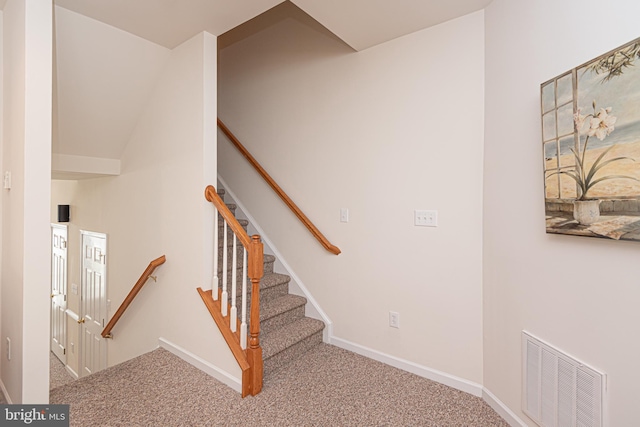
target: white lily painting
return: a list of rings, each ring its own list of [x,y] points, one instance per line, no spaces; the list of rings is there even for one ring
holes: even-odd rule
[[[605,238],[619,240],[640,240],[640,39],[636,39],[542,84],[541,89],[542,143],[543,148],[546,227],[548,233]]]

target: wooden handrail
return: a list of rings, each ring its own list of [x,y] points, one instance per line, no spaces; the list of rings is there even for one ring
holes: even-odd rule
[[[236,328],[236,333],[230,331],[230,322],[238,319],[230,319],[230,316],[223,316],[221,312],[222,304],[228,304],[223,298],[218,289],[213,289],[209,292],[198,288],[199,293],[236,359],[242,371],[242,396],[256,395],[262,390],[263,376],[263,360],[259,337],[260,331],[260,281],[263,275],[264,264],[263,251],[263,246],[259,235],[249,236],[221,198],[214,187],[210,185],[205,188],[205,198],[215,206],[217,213],[221,215],[238,240],[246,249],[248,257],[247,275],[251,283],[251,307],[250,312],[248,348],[242,350],[240,343],[240,328]],[[215,291],[218,298],[213,298]],[[227,269],[226,264],[222,268]]]
[[[336,255],[340,254],[341,250],[337,247],[329,242],[328,240],[298,207],[288,196],[282,189],[264,169],[259,163],[240,142],[237,138],[219,118],[217,119],[218,126],[240,152],[249,162],[283,201],[292,211],[326,250]]]
[[[214,204],[218,212],[225,220],[233,232],[244,247],[248,249],[250,245],[251,239],[221,198],[219,196],[215,188],[211,184],[205,188],[205,196],[206,200]]]
[[[157,267],[165,263],[166,259],[165,255],[163,255],[158,258],[150,262],[150,263],[133,287],[112,318],[104,329],[101,334],[103,338],[112,338],[111,331],[131,303]]]

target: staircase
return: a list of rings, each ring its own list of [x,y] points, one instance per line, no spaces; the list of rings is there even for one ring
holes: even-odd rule
[[[260,282],[260,336],[264,365],[264,375],[265,379],[309,350],[322,342],[324,325],[323,321],[305,317],[306,298],[289,293],[290,276],[274,272],[275,256],[264,253],[264,275]],[[222,277],[222,267],[223,242],[221,237],[218,244],[219,263],[218,276]],[[237,286],[236,301],[240,305],[241,291],[241,286]],[[230,255],[233,250],[232,239],[229,239],[226,249]],[[228,208],[235,216],[236,204],[227,203]],[[225,190],[218,187],[217,193],[224,200]],[[247,230],[248,221],[240,219],[239,223]],[[223,232],[222,221],[219,221],[219,237]],[[240,270],[236,276],[239,283],[242,279]],[[239,246],[237,250],[241,253],[243,247]],[[249,288],[248,302],[251,301]],[[230,294],[229,299],[235,297]],[[228,271],[229,278],[232,272]]]

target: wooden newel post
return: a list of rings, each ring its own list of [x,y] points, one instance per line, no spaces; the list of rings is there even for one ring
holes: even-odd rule
[[[252,288],[251,295],[250,329],[249,340],[249,346],[247,349],[247,356],[248,362],[251,368],[251,389],[250,394],[255,396],[261,391],[263,379],[263,367],[262,350],[259,337],[260,331],[260,281],[263,275],[263,245],[258,234],[251,237],[251,244],[249,250],[249,260],[248,273]]]

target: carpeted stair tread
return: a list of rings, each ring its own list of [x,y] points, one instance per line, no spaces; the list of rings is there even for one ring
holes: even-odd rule
[[[276,273],[265,273],[262,278],[260,282],[260,287],[259,287],[261,291],[275,286],[287,283],[290,281],[290,276],[284,274]],[[247,288],[249,292],[251,288],[251,283],[248,279],[247,284]],[[230,280],[232,276],[228,276],[228,286],[230,289],[231,285]]]
[[[283,313],[305,305],[307,301],[306,298],[297,295],[289,294],[286,295],[268,302],[268,303],[261,307],[260,316],[260,321],[263,322],[276,316]]]
[[[267,291],[272,288],[276,287],[280,285],[287,285],[290,281],[290,276],[282,274],[276,273],[265,273],[261,279],[259,288],[261,293],[261,298],[262,300],[263,291]],[[242,293],[241,285],[240,281],[236,287],[236,297],[240,297]],[[251,286],[251,282],[247,279],[247,291],[250,302]],[[231,294],[231,275],[228,275],[228,293]]]
[[[265,258],[263,264],[263,276],[268,274],[273,273],[274,261],[267,258]],[[242,273],[243,269],[241,263],[238,263],[236,270],[237,280],[238,286],[241,286],[242,278]],[[218,274],[219,280],[222,280],[223,273],[222,266],[222,262],[219,263],[218,270]],[[229,264],[227,270],[228,280],[231,284],[232,272],[231,264]]]
[[[268,273],[263,275],[263,277],[260,282],[260,290],[267,289],[285,283],[289,283],[291,279],[288,275],[277,273]]]
[[[323,330],[325,326],[322,321],[306,317],[296,321],[263,336],[261,336],[261,344],[263,351],[263,359],[265,361],[299,342]]]
[[[264,274],[271,273],[273,272],[273,264],[275,261],[275,257],[272,255],[265,254],[263,258],[263,262]],[[219,259],[218,269],[218,273],[221,278],[221,276],[223,263]],[[230,275],[232,270],[231,266],[232,262],[229,258],[227,269],[228,274]],[[243,267],[241,262],[238,262],[236,268],[239,271],[241,271]]]
[[[264,254],[264,274],[260,282],[260,340],[263,352],[264,368],[265,375],[271,375],[286,366],[310,350],[322,343],[324,323],[318,320],[305,317],[305,308],[307,301],[305,297],[289,294],[289,288],[290,276],[273,272],[276,257],[269,254]],[[224,224],[220,220],[218,232],[218,248],[219,270],[218,275],[222,280],[222,270],[226,268],[227,278],[227,289],[230,303],[234,297],[231,293],[232,271],[237,273],[235,301],[240,306],[242,291],[242,258],[243,250],[242,246],[238,241],[236,250],[238,265],[232,267],[233,243],[233,234],[228,231],[226,249],[223,242]],[[247,310],[250,311],[251,301],[251,283],[247,280]],[[235,214],[237,207],[235,203],[225,203],[230,211]],[[223,253],[227,253],[228,261],[227,266],[222,265]],[[238,219],[239,223],[246,230],[248,226],[248,221]],[[224,200],[225,189],[219,189],[218,192]]]
[[[222,238],[224,229],[223,224],[223,220],[221,216],[219,216],[218,234],[220,238]],[[248,226],[248,220],[241,219],[237,219],[237,220],[244,230],[246,231]],[[231,239],[232,233],[230,226],[227,225],[228,235],[228,239]]]
[[[262,334],[265,335],[296,321],[305,316],[305,310],[306,298],[291,294],[285,294],[269,301],[261,302],[260,319],[260,329]]]
[[[264,269],[263,274],[273,273],[274,264],[276,259],[275,256],[268,254],[264,254],[263,257],[263,261]]]
[[[276,258],[275,257],[274,255],[266,254],[264,254],[263,257],[264,257],[264,261],[265,263],[269,263],[274,262]]]
[[[263,259],[263,263],[266,264],[271,264],[275,262],[275,257],[272,255],[264,254]],[[242,263],[238,261],[237,265],[237,269],[242,269]],[[228,266],[227,270],[230,271],[231,269],[231,264],[232,264],[230,260],[228,260]],[[219,261],[218,266],[219,271],[221,271],[222,266],[222,262]]]

